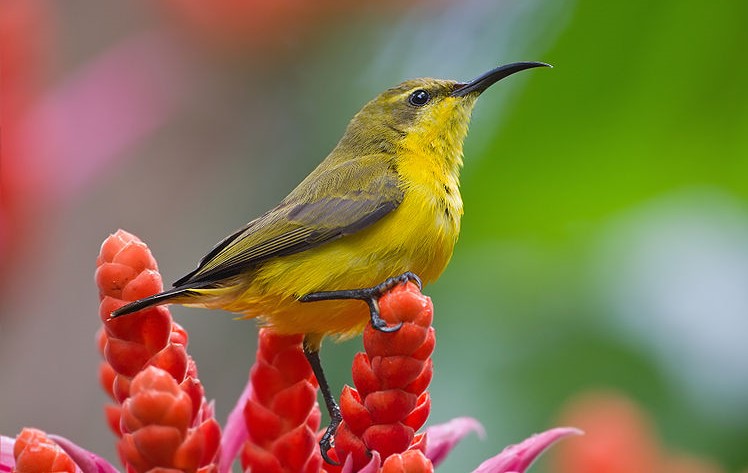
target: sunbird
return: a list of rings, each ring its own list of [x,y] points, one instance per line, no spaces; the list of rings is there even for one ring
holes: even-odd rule
[[[550,65],[539,62],[517,62],[497,67],[466,83],[428,78],[408,80],[387,90],[370,101],[351,119],[343,136],[327,157],[280,203],[221,241],[201,260],[197,268],[174,283],[171,290],[127,304],[111,313],[114,318],[156,305],[168,303],[225,310],[241,314],[245,318],[257,318],[277,332],[287,334],[304,334],[304,351],[321,388],[331,421],[320,443],[323,458],[332,463],[327,454],[342,416],[323,373],[318,353],[324,336],[335,335],[343,338],[360,333],[368,322],[378,330],[393,331],[400,327],[388,325],[379,317],[377,299],[388,288],[407,279],[428,284],[440,276],[450,259],[459,234],[463,205],[458,184],[463,161],[463,143],[476,99],[492,84],[519,71]]]

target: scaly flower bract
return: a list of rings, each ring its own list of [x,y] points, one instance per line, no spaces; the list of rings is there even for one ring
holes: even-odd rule
[[[241,463],[244,470],[272,473],[319,473],[322,461],[315,435],[320,425],[320,411],[316,401],[317,387],[312,371],[303,352],[303,335],[279,335],[268,329],[260,329],[256,361],[250,372],[251,393],[244,403],[243,414],[247,435],[241,454]]]
[[[99,334],[98,342],[107,363],[100,369],[100,378],[106,391],[121,405],[121,410],[110,406],[105,413],[110,424],[122,438],[117,447],[124,463],[136,471],[145,471],[154,467],[177,468],[186,471],[208,471],[216,468],[221,429],[213,417],[213,408],[205,399],[195,363],[186,352],[188,337],[186,331],[173,321],[167,308],[162,306],[149,308],[124,318],[109,319],[110,312],[126,303],[161,292],[162,285],[156,262],[145,244],[129,233],[120,230],[103,242],[97,262],[96,278],[101,300],[99,314],[104,324],[104,332]]]

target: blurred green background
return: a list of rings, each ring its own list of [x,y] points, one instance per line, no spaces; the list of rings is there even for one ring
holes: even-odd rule
[[[748,130],[748,1],[538,0],[399,2],[363,7],[328,0],[318,9],[287,1],[279,14],[260,2],[238,15],[229,2],[217,2],[212,14],[194,2],[134,3],[37,2],[40,79],[24,116],[54,116],[58,135],[26,137],[46,152],[3,156],[4,224],[0,327],[0,433],[13,436],[25,424],[62,434],[114,460],[114,448],[100,411],[106,398],[97,386],[94,334],[99,325],[93,268],[100,241],[121,226],[149,243],[167,283],[186,273],[217,240],[277,202],[327,154],[357,109],[380,91],[409,77],[430,76],[467,80],[499,64],[523,59],[550,62],[555,69],[531,71],[506,80],[480,98],[465,146],[463,231],[451,263],[439,282],[425,290],[435,301],[437,338],[431,424],[464,415],[477,417],[487,429],[487,439],[466,438],[440,470],[469,471],[505,446],[556,424],[564,402],[587,389],[613,388],[627,394],[650,413],[667,448],[711,459],[732,472],[748,466]],[[222,421],[240,392],[254,356],[256,325],[219,313],[176,307],[171,310],[191,334],[190,351]],[[359,340],[324,346],[323,355],[334,387],[349,382],[350,357],[361,348]],[[85,104],[74,100],[101,68],[119,66],[112,87]],[[154,123],[113,144],[111,131],[142,124],[145,117]],[[136,44],[132,63],[123,59]]]

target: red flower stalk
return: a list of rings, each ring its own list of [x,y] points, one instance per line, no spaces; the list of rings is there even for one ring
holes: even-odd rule
[[[241,466],[246,471],[269,473],[319,473],[322,462],[316,437],[320,422],[320,411],[316,400],[317,388],[312,371],[302,350],[303,335],[286,336],[276,334],[268,329],[261,329],[259,336],[256,361],[250,372],[251,391],[242,411],[248,436],[241,453]]]
[[[218,470],[214,462],[220,439],[220,428],[213,418],[200,423],[195,422],[193,410],[194,402],[168,372],[150,365],[134,377],[130,386],[130,396],[122,405],[122,429],[125,433],[118,446],[121,455],[127,462],[128,470],[143,472],[155,467],[169,468],[175,471],[190,472],[213,472]]]
[[[335,453],[341,461],[345,461],[351,471],[358,471],[371,462],[372,452],[377,452],[384,460],[383,471],[433,471],[433,466],[423,453],[425,446],[423,435],[414,433],[424,425],[430,411],[430,398],[427,389],[433,374],[431,355],[435,344],[434,330],[432,326],[433,308],[430,298],[423,295],[415,284],[408,283],[395,287],[382,296],[379,302],[381,317],[391,325],[402,323],[400,330],[389,333],[376,330],[368,326],[362,336],[366,353],[358,353],[354,359],[352,372],[355,389],[347,386],[343,389],[340,404],[343,420],[335,438]],[[328,471],[338,471],[332,467],[327,467]]]
[[[18,473],[34,473],[61,472],[76,473],[77,469],[75,463],[68,454],[42,431],[31,428],[24,428],[16,438],[13,450],[15,465],[13,472]]]
[[[104,331],[99,333],[99,347],[106,360],[99,371],[103,388],[123,407],[111,406],[107,407],[107,418],[115,433],[122,436],[118,448],[123,461],[131,471],[145,471],[153,467],[176,468],[188,471],[210,471],[217,459],[220,429],[213,416],[212,406],[205,399],[194,362],[186,352],[187,334],[178,324],[174,323],[168,310],[163,306],[146,309],[130,316],[111,320],[109,314],[126,303],[161,292],[162,284],[155,260],[145,244],[129,233],[119,230],[103,243],[97,262],[96,279],[100,293],[100,317],[104,323]],[[188,406],[188,417],[180,415]],[[161,443],[154,438],[161,435]],[[196,438],[204,442],[198,446]]]

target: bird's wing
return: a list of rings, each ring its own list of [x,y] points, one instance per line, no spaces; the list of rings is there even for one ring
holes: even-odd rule
[[[236,275],[268,259],[300,252],[363,229],[377,221],[395,209],[402,202],[403,194],[396,172],[380,154],[350,160],[326,170],[316,170],[277,206],[225,239],[203,258],[196,269],[174,283],[175,288],[195,283],[207,283],[219,281]]]

